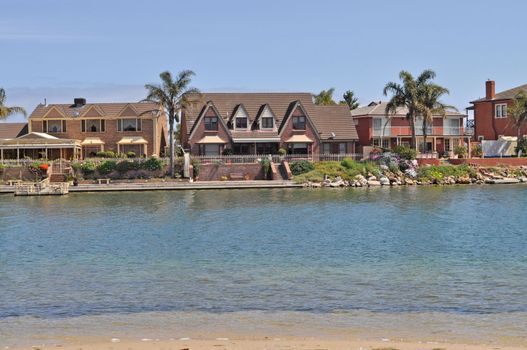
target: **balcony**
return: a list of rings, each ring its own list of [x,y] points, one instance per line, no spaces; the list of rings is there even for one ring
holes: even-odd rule
[[[408,126],[387,126],[384,128],[373,128],[373,137],[390,137],[411,136],[411,128]],[[429,127],[428,129],[427,136],[464,136],[464,127]],[[422,127],[418,126],[416,128],[416,136],[423,136]]]

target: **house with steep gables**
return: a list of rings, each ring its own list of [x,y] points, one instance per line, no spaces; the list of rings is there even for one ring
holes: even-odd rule
[[[62,139],[77,140],[81,146],[79,152],[74,148],[66,150],[60,155],[64,158],[85,158],[94,156],[100,151],[113,151],[119,153],[133,152],[137,156],[161,156],[166,153],[167,139],[166,114],[157,112],[160,107],[153,103],[88,103],[82,98],[76,98],[73,104],[39,104],[29,117],[28,126],[28,132],[33,135],[48,135],[56,139]],[[42,144],[42,150],[47,149],[46,145]],[[52,157],[60,157],[54,153]]]
[[[235,155],[260,155],[277,154],[281,147],[289,154],[311,157],[321,154],[340,153],[354,153],[358,138],[348,106],[315,106],[311,93],[204,93],[200,97],[190,98],[193,102],[182,114],[180,140],[182,145],[194,155],[220,155],[230,149]]]

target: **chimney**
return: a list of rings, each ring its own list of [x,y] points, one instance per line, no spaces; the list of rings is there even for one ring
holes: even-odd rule
[[[86,99],[84,98],[74,98],[74,107],[81,107],[85,105],[86,105]]]
[[[487,100],[491,100],[495,98],[495,81],[491,80],[487,80],[486,83],[486,98]]]

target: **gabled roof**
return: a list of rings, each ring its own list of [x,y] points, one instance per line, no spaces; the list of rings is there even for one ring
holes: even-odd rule
[[[145,112],[158,109],[158,104],[147,102],[134,102],[130,103],[124,102],[122,103],[90,103],[80,107],[76,107],[70,104],[50,104],[46,105],[40,104],[36,107],[29,117],[30,118],[42,118],[50,111],[54,109],[66,118],[72,118],[81,116],[87,112],[93,107],[105,118],[115,118],[121,115],[127,108],[129,106],[139,115]]]
[[[209,101],[202,107],[201,111],[198,116],[197,122],[203,118],[204,118],[208,111],[211,109],[214,111],[215,115],[219,117],[219,124],[223,125],[223,126],[227,132],[229,131],[226,120],[220,117],[220,114],[213,101]],[[198,126],[198,123],[195,123],[190,131],[191,132],[189,134],[191,138],[195,130],[194,126]]]
[[[272,110],[277,120],[277,125],[280,125],[282,120],[285,116],[290,104],[295,101],[300,100],[307,109],[309,114],[311,114],[313,105],[311,93],[290,93],[286,92],[282,93],[270,92],[272,93],[201,93],[201,99],[196,98],[193,104],[184,111],[187,123],[187,132],[188,134],[207,101],[213,101],[218,111],[221,118],[227,122],[238,105],[242,104],[248,115],[250,121],[254,121],[263,105],[268,104]]]
[[[372,102],[365,106],[360,107],[351,111],[352,117],[377,116],[387,116],[386,111],[387,102],[381,101],[377,102]],[[389,114],[392,116],[405,117],[409,110],[405,107],[401,107],[397,109],[396,114]],[[465,117],[466,115],[462,113],[455,111],[447,111],[447,116],[452,116]],[[435,115],[435,117],[440,117],[440,115]]]
[[[0,123],[0,139],[13,139],[21,136],[28,133],[28,124],[26,123]]]
[[[311,118],[316,125],[321,139],[324,140],[357,140],[359,139],[348,105],[336,105],[334,106],[315,106],[316,113]]]
[[[509,99],[513,99],[519,92],[523,92],[527,95],[527,84],[523,84],[525,85],[518,86],[514,88],[497,93],[495,95],[494,99],[489,99],[483,98],[472,101],[469,103],[498,100]]]

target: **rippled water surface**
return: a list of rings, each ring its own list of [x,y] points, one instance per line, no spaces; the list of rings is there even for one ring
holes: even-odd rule
[[[328,313],[358,311],[386,313],[436,312],[460,315],[527,312],[527,218],[525,214],[527,186],[461,187],[358,190],[249,190],[74,194],[62,197],[31,198],[0,196],[0,318],[31,316],[54,319],[73,316],[165,311],[178,312],[196,311],[213,313],[255,311]]]

